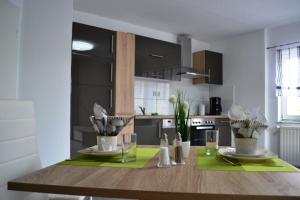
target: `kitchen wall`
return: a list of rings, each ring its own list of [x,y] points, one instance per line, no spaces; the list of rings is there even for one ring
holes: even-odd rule
[[[36,118],[37,124],[38,142],[42,165],[47,166],[58,162],[69,157],[70,153],[70,111],[71,57],[72,22],[73,12],[73,0],[50,1],[25,0],[23,8],[20,57],[19,86],[19,92],[20,98],[33,101],[35,108]]]
[[[266,50],[266,90],[265,88],[266,94],[266,116],[269,122],[274,125],[278,120],[278,99],[275,93],[275,86],[276,88],[275,81],[276,69],[275,64],[276,66],[276,60],[275,55],[276,49]],[[267,29],[265,31],[265,43],[266,47],[283,44],[300,41],[300,22],[295,23],[283,26]],[[275,153],[279,153],[279,129],[272,129],[267,135],[266,143],[266,147]]]
[[[210,86],[210,96],[220,96],[227,103],[223,105],[223,112],[226,113],[230,107],[231,101],[251,109],[259,106],[264,113],[265,106],[265,61],[264,30],[254,32],[241,35],[211,43],[211,50],[223,53],[223,86]],[[264,137],[260,141],[260,146],[264,146]]]
[[[206,85],[192,85],[192,81],[189,79],[184,79],[180,82],[170,81],[168,82],[155,79],[147,79],[149,80],[141,79],[136,79],[136,91],[145,91],[141,93],[137,92],[136,96],[135,107],[135,112],[141,115],[141,113],[138,107],[140,105],[145,106],[148,114],[151,114],[151,112],[157,112],[160,114],[172,114],[172,109],[167,100],[170,94],[176,94],[177,88],[187,91],[188,95],[193,101],[192,108],[191,110],[193,114],[197,114],[198,104],[203,100],[207,105],[209,93],[209,87]],[[99,27],[117,31],[128,32],[170,42],[177,42],[177,35],[165,32],[152,29],[145,27],[132,24],[99,16],[78,11],[74,11],[74,21],[77,22]],[[192,52],[198,51],[210,48],[210,44],[199,40],[192,39]],[[153,96],[153,92],[157,87],[162,88],[168,88],[169,93],[164,92],[164,94],[168,94],[163,97],[161,96],[159,97]]]
[[[219,96],[236,103],[249,108],[253,108],[259,106],[264,112],[264,94],[265,90],[264,85],[264,64],[265,60],[264,53],[264,31],[259,31],[255,32],[249,33],[227,39],[211,43],[211,50],[223,53],[223,86],[211,86],[211,92],[210,96]],[[225,107],[224,112],[228,111],[229,107]],[[223,89],[229,92],[222,92]]]
[[[22,11],[21,7],[22,6],[8,0],[0,0],[0,28],[1,32],[0,43],[0,99],[17,99],[17,80],[18,78],[17,73],[18,69],[19,49],[19,25],[21,17],[21,13]]]
[[[139,115],[143,113],[140,110],[139,106],[146,107],[146,115],[157,112],[161,115],[168,115],[173,114],[173,108],[168,100],[171,95],[176,95],[177,91],[180,90],[185,92],[191,104],[190,114],[198,114],[199,104],[204,102],[208,107],[209,88],[205,85],[192,85],[191,79],[182,79],[181,82],[174,81],[170,81],[154,79],[142,78],[136,77],[135,82],[135,113]]]

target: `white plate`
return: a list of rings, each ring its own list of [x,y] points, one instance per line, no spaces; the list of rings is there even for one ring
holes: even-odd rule
[[[234,156],[245,157],[259,157],[265,155],[266,151],[262,149],[258,149],[255,154],[246,154],[236,153],[236,149],[234,148],[232,148],[232,151],[228,151],[228,153]]]
[[[247,155],[235,154],[235,148],[230,147],[226,147],[224,148],[220,148],[218,151],[220,155],[230,158],[242,160],[256,161],[267,160],[271,159],[275,157],[276,157],[276,155],[269,151],[265,150],[260,150],[262,153],[263,154],[259,156]]]
[[[98,150],[98,146],[97,145],[84,149],[77,151],[81,154],[88,155],[105,156],[114,156],[121,155],[122,153],[122,147],[120,146],[118,146],[116,151],[100,151]]]

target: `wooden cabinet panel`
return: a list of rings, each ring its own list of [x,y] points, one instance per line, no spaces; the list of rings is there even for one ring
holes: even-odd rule
[[[135,62],[135,35],[128,33],[118,32],[117,35],[116,60],[116,70],[115,77],[116,75],[115,92],[115,115],[120,116],[134,116],[134,84]],[[120,143],[122,133],[128,135],[134,132],[134,122],[133,118],[130,123],[125,127],[119,135],[119,141]]]
[[[223,84],[223,80],[222,59],[222,54],[220,53],[204,50],[206,51],[201,51],[194,53],[193,54],[193,69],[198,72],[201,73],[208,74],[211,76],[209,77],[202,77],[193,79],[193,84],[204,84],[202,83],[215,84],[221,85]]]
[[[134,115],[134,73],[135,67],[134,69],[135,64],[134,62],[135,56],[134,51],[135,53],[135,35],[128,33],[117,32],[117,43],[116,66],[116,70],[115,99],[116,99],[115,104],[115,115]]]
[[[208,74],[208,71],[205,66],[205,51],[201,51],[199,52],[193,53],[193,70],[200,73]],[[193,80],[193,84],[197,84],[208,83],[208,78],[206,77],[203,77],[199,78],[194,78]]]

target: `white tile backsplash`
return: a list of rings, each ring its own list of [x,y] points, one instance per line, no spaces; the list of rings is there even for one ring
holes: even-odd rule
[[[176,81],[168,81],[151,79],[141,78],[135,77],[135,114],[142,114],[138,106],[142,106],[146,108],[146,114],[150,114],[154,112],[158,112],[159,114],[164,115],[173,114],[173,109],[172,105],[167,101],[171,95],[176,95],[177,90],[185,91],[191,102],[191,114],[199,114],[199,105],[204,103],[208,110],[209,102],[209,85],[193,85],[191,79],[185,79],[183,78],[180,82]]]
[[[146,115],[150,115],[152,113],[157,112],[157,105],[156,100],[148,99],[135,99],[135,114],[139,115],[143,114],[142,113],[139,107],[139,106],[147,108],[146,109],[145,111]]]
[[[191,101],[191,105],[190,114],[192,115],[199,114],[199,105],[203,103],[205,104],[207,108],[206,110],[208,110],[209,102],[209,85],[201,84],[193,85],[192,83],[192,79],[188,79],[182,78],[180,82],[178,82],[172,81],[170,85],[170,95],[175,95],[179,89],[180,90],[186,92],[187,96],[190,100]]]
[[[157,112],[162,115],[166,115],[170,114],[170,110],[171,112],[172,110],[170,106],[171,105],[168,100],[157,99],[156,104]]]
[[[165,100],[169,99],[170,93],[170,83],[161,82],[157,82],[156,85],[156,89],[157,99],[164,100]]]

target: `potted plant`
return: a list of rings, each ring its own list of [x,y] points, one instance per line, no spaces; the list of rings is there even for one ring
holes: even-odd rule
[[[230,110],[229,109],[228,115],[230,119],[230,124],[235,137],[235,141],[236,153],[243,154],[252,154],[250,155],[256,154],[257,150],[257,140],[258,135],[263,133],[266,128],[268,127],[266,124],[266,120],[265,116],[261,113],[260,114],[259,109],[256,109],[253,113],[248,110],[238,105],[233,105]]]
[[[190,106],[186,98],[186,96],[184,92],[180,91],[178,91],[176,96],[174,95],[169,98],[169,102],[174,105],[173,106],[174,110],[175,126],[176,132],[181,134],[182,142],[183,155],[185,158],[188,157],[190,149],[190,119],[189,121]]]

